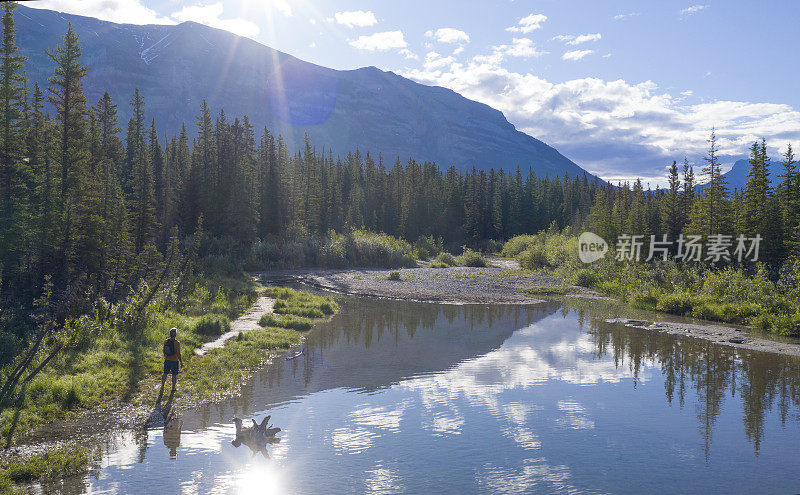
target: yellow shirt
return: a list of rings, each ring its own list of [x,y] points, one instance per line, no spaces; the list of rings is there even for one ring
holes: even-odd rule
[[[174,349],[175,351],[173,355],[169,356],[165,356],[165,360],[172,361],[182,361],[181,352],[180,342],[176,339],[174,339]]]

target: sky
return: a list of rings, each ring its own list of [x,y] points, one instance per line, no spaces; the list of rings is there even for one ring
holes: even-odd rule
[[[675,160],[700,165],[711,130],[715,128],[725,165],[745,156],[752,141],[766,138],[771,155],[777,159],[789,143],[797,149],[800,144],[800,94],[796,89],[800,69],[794,59],[800,1],[773,0],[643,0],[336,0],[38,0],[27,5],[133,24],[171,24],[190,20],[231,31],[308,61],[336,69],[376,66],[425,84],[444,86],[502,111],[515,127],[553,146],[588,171],[612,180],[640,177],[653,184],[663,184],[666,168]]]

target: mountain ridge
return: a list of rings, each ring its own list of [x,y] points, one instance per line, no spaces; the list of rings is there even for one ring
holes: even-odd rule
[[[160,133],[175,134],[184,122],[191,135],[195,134],[195,118],[204,99],[215,113],[224,110],[227,116],[248,116],[256,129],[266,126],[275,134],[281,134],[292,151],[300,148],[306,133],[315,145],[340,155],[359,149],[363,153],[382,154],[384,160],[409,159],[434,162],[441,167],[515,170],[532,168],[540,176],[594,176],[545,143],[516,129],[499,110],[469,99],[448,88],[420,84],[395,73],[372,66],[340,71],[304,61],[253,40],[191,21],[175,25],[144,25],[122,24],[20,5],[17,11],[18,43],[23,54],[29,58],[26,68],[29,78],[45,87],[53,66],[43,49],[55,47],[71,22],[84,49],[83,63],[90,68],[84,84],[88,103],[93,106],[107,90],[119,108],[121,128],[130,116],[129,101],[137,87],[145,98],[147,117],[155,120]]]

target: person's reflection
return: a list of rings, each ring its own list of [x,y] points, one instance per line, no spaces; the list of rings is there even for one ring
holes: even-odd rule
[[[170,450],[170,458],[176,459],[177,455],[177,450],[180,445],[180,441],[182,428],[182,421],[177,414],[171,414],[169,418],[166,421],[163,432],[163,439],[164,445]]]
[[[151,418],[155,421],[163,422],[163,440],[164,444],[169,450],[171,459],[176,459],[177,455],[177,450],[180,445],[180,440],[182,428],[182,421],[177,413],[172,411],[174,390],[169,396],[165,403],[161,404],[162,394],[159,394]]]

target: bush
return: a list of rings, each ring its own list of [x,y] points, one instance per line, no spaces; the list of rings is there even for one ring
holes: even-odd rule
[[[424,260],[436,255],[442,251],[443,247],[443,242],[442,238],[435,239],[431,236],[426,237],[420,236],[414,244],[414,249],[417,259],[421,259]]]
[[[516,259],[522,269],[533,270],[542,268],[548,265],[548,261],[544,252],[544,248],[540,245],[534,245],[517,255]]]
[[[599,279],[597,273],[588,269],[579,269],[575,274],[574,281],[575,285],[583,287],[592,288],[598,283]]]
[[[437,256],[434,262],[431,266],[435,268],[445,268],[458,265],[454,256],[448,252],[440,252]]]
[[[686,293],[679,292],[677,293],[670,293],[661,295],[658,299],[656,309],[660,311],[678,315],[686,315],[691,314],[694,306],[697,303],[691,295]]]
[[[228,332],[230,329],[230,320],[225,316],[217,314],[207,314],[200,318],[195,325],[194,329],[195,333],[204,336],[216,336]]]
[[[469,267],[487,267],[486,261],[483,256],[479,253],[475,251],[469,249],[465,249],[463,254],[459,256],[457,261],[459,265]]]
[[[391,271],[388,275],[387,279],[393,281],[399,281],[401,280],[401,276],[399,272],[397,271]]]
[[[500,254],[505,257],[515,257],[539,242],[537,236],[529,235],[518,235],[508,240],[503,247]]]

